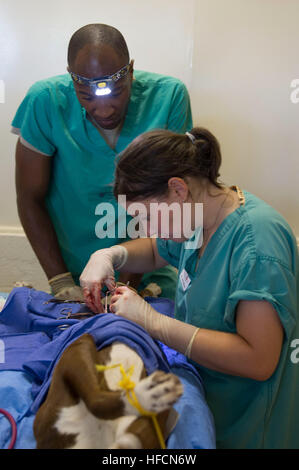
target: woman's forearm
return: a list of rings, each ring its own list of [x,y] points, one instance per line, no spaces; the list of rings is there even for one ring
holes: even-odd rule
[[[225,332],[198,327],[159,313],[146,301],[126,287],[119,287],[115,292],[111,300],[111,312],[124,317],[142,326],[153,338],[182,353],[203,367],[222,373],[262,381],[266,380],[271,377],[278,365],[282,349],[284,331],[278,314],[272,304],[266,301],[249,301],[243,300],[239,301],[235,314],[236,320],[236,333]]]
[[[256,380],[266,380],[269,374],[265,369],[265,364],[262,357],[260,357],[255,349],[246,340],[236,333],[230,333],[206,329],[200,329],[196,332],[196,327],[185,323],[178,320],[161,315],[160,318],[156,317],[155,321],[151,326],[149,332],[154,338],[163,342],[168,346],[184,354],[194,333],[196,333],[189,358],[200,365],[218,372],[237,376],[250,378]]]
[[[263,368],[263,364],[258,362],[256,353],[254,349],[246,340],[236,333],[230,333],[205,329],[200,329],[195,337],[192,349],[191,357],[194,361],[207,368],[223,373],[243,377],[251,378],[255,380],[265,380]]]

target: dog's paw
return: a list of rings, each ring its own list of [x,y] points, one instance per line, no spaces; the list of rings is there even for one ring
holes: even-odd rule
[[[158,413],[171,408],[183,393],[183,387],[177,376],[171,373],[166,373],[162,371],[156,371],[146,378],[140,381],[135,388],[135,394],[141,406],[148,411]]]

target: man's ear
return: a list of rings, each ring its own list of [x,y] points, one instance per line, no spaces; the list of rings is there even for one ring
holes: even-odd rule
[[[130,63],[130,72],[129,72],[131,76],[131,79],[134,80],[135,80],[135,77],[133,76],[134,72],[134,59],[132,59]]]

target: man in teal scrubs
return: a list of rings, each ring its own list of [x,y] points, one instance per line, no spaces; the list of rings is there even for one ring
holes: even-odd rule
[[[71,38],[68,51],[68,73],[39,81],[31,87],[17,111],[12,123],[13,130],[19,137],[16,153],[16,180],[18,211],[25,232],[50,282],[53,294],[62,299],[81,299],[81,294],[78,279],[91,254],[96,250],[123,242],[125,238],[119,238],[117,218],[119,214],[112,192],[116,156],[139,134],[154,128],[167,128],[182,134],[193,126],[188,92],[182,82],[175,78],[141,71],[134,71],[125,41],[120,32],[110,26],[99,24],[91,24],[79,29]],[[177,275],[171,266],[143,277],[140,287],[155,280],[162,288],[162,296],[173,298]],[[116,215],[115,237],[100,238],[104,232],[97,229],[99,220],[103,214],[99,212],[99,204],[109,202],[114,206]],[[128,274],[119,279],[128,281]]]

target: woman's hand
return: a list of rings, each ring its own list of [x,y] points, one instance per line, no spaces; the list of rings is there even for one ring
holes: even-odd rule
[[[115,281],[115,269],[117,269],[126,262],[127,251],[124,247],[117,245],[110,248],[99,250],[92,254],[87,264],[80,277],[80,284],[82,288],[85,301],[87,306],[95,313],[103,313],[104,309],[102,303],[102,299],[101,290],[105,284],[110,291],[114,289],[116,284]]]
[[[122,286],[116,289],[114,294],[111,299],[110,307],[110,311],[115,314],[123,317],[136,323],[145,328],[146,326],[146,316],[152,313],[148,310],[153,310],[149,304],[141,298],[138,294],[128,287]]]
[[[185,354],[191,347],[198,328],[174,319],[160,313],[151,307],[151,305],[133,291],[125,286],[117,288],[111,299],[110,307],[110,311],[116,314],[134,322],[143,327],[152,337],[177,350]]]

